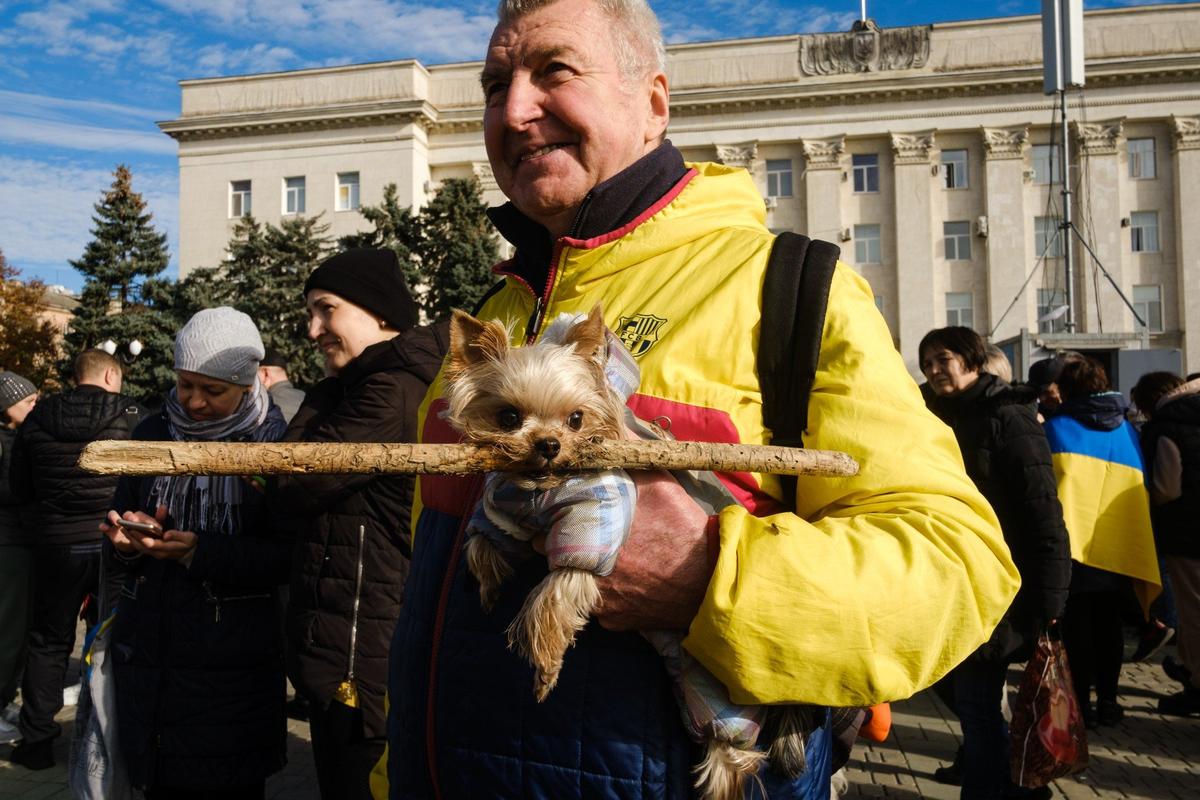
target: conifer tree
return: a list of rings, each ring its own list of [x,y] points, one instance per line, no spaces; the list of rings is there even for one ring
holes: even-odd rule
[[[446,319],[455,308],[471,311],[488,290],[497,282],[491,270],[498,257],[498,246],[495,229],[487,216],[479,181],[473,176],[467,179],[448,179],[443,182],[428,205],[421,210],[418,216],[421,238],[420,256],[423,275],[429,284],[421,306],[430,320]]]
[[[384,198],[379,206],[360,206],[359,213],[374,226],[370,230],[340,237],[338,241],[338,250],[345,250],[359,247],[376,248],[389,248],[396,252],[409,289],[418,304],[426,282],[420,267],[421,261],[418,254],[423,244],[418,217],[409,207],[401,205],[398,199],[396,183],[389,183],[384,188]]]
[[[0,370],[11,370],[25,377],[43,390],[57,389],[58,332],[50,321],[38,317],[46,286],[39,280],[19,281],[20,270],[8,263],[0,250]]]
[[[165,269],[169,260],[165,236],[155,230],[144,200],[132,187],[132,176],[127,166],[118,165],[111,187],[94,207],[92,238],[80,259],[69,263],[86,277],[80,301],[66,338],[66,358],[61,365],[63,376],[69,379],[71,363],[76,353],[111,340],[126,354],[126,346],[135,339],[143,344],[142,354],[127,362],[123,391],[149,403],[155,404],[174,381],[172,351],[175,322],[172,313],[155,300],[161,299],[152,279]]]

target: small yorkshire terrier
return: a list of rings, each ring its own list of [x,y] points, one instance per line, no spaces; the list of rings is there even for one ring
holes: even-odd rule
[[[601,601],[597,577],[611,572],[637,497],[632,482],[622,470],[578,473],[576,466],[601,440],[627,438],[625,399],[613,388],[620,371],[609,369],[609,343],[621,348],[605,327],[599,304],[585,318],[559,317],[534,346],[509,347],[509,331],[498,322],[483,322],[456,310],[450,326],[450,351],[445,373],[446,420],[470,443],[491,445],[508,460],[512,469],[488,475],[484,497],[468,525],[465,551],[469,570],[478,581],[482,607],[489,612],[514,562],[533,553],[528,543],[537,533],[547,533],[546,552],[552,570],[527,598],[508,630],[509,646],[527,658],[535,669],[535,696],[542,702],[556,685],[566,652]],[[726,689],[681,648],[682,634],[657,632],[645,635],[664,656],[675,679],[688,683],[688,691],[679,691],[684,719],[693,735],[707,739],[707,756],[697,768],[697,787],[712,800],[741,799],[746,778],[754,779],[768,755],[753,747],[765,719],[772,739],[768,753],[775,769],[792,778],[804,771],[804,714],[797,706],[743,707],[731,704]],[[684,678],[681,662],[690,666]]]

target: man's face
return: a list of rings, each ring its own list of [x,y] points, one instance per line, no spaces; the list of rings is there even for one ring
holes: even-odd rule
[[[562,0],[496,28],[491,39],[482,78],[486,102],[484,118],[485,146],[499,187],[525,215],[546,226],[555,237],[565,234],[587,192],[654,149],[666,128],[668,96],[665,76],[656,72],[637,78],[625,78],[616,61],[612,30],[615,23],[588,0]]]

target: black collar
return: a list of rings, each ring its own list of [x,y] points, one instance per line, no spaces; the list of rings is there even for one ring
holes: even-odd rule
[[[587,240],[615,230],[633,221],[667,193],[687,172],[682,155],[668,140],[618,174],[594,187],[584,199],[567,234],[570,238]],[[546,228],[527,217],[510,202],[488,210],[488,215],[501,234],[516,247],[516,256],[508,271],[524,280],[539,295],[547,280],[555,243]]]

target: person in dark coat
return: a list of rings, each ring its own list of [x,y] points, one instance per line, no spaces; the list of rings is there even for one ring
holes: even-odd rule
[[[16,438],[10,470],[10,485],[16,497],[31,504],[34,555],[33,602],[26,661],[21,688],[22,706],[19,724],[24,741],[10,753],[10,760],[33,770],[53,767],[52,744],[62,730],[54,718],[63,705],[63,688],[69,657],[75,643],[77,619],[85,597],[98,594],[102,537],[96,527],[110,505],[117,477],[88,474],[76,466],[82,449],[93,440],[126,440],[143,417],[136,400],[120,393],[123,373],[119,360],[99,349],[80,352],[73,365],[76,388],[42,399],[28,415]]]
[[[1200,518],[1200,379],[1186,381],[1170,373],[1145,374],[1133,389],[1133,399],[1148,420],[1140,431],[1156,546],[1170,576],[1179,617],[1178,648],[1179,664],[1176,674],[1184,685],[1181,691],[1159,699],[1159,712],[1175,715],[1200,714],[1200,529],[1197,522]]]
[[[31,603],[33,552],[29,545],[28,521],[24,503],[9,488],[9,471],[17,430],[37,402],[37,389],[28,379],[10,371],[0,372],[0,711],[6,710],[15,697],[25,657],[25,649]],[[21,739],[19,729],[8,720],[0,718],[0,743],[12,743]]]
[[[963,798],[998,798],[1016,793],[1009,780],[1008,731],[1000,709],[1007,664],[1028,659],[1038,635],[1063,614],[1070,580],[1070,551],[1049,446],[1036,417],[1037,394],[1032,388],[1011,386],[996,376],[983,371],[988,354],[983,339],[970,328],[955,326],[930,331],[919,344],[920,364],[928,382],[923,388],[928,407],[954,430],[968,474],[995,510],[1023,582],[1018,596],[990,639],[947,676],[942,688],[962,722],[963,747],[957,770],[944,767],[938,777],[948,781],[961,780]]]
[[[386,734],[384,704],[389,648],[409,567],[411,508],[414,484],[412,476],[363,474],[357,475],[288,475],[273,481],[269,490],[272,506],[280,516],[294,519],[299,530],[291,581],[287,626],[289,678],[308,700],[312,742],[321,794],[326,800],[370,799],[369,774],[383,752]],[[311,389],[284,437],[288,441],[325,442],[416,442],[416,412],[448,349],[447,326],[415,327],[418,316],[395,255],[391,250],[354,249],[328,259],[313,272],[304,288],[310,316],[309,335],[323,351],[330,377]]]
[[[268,348],[259,369],[259,379],[267,389],[272,399],[280,409],[286,421],[290,422],[295,415],[304,399],[305,392],[293,386],[288,373],[288,364],[286,358],[278,351]]]
[[[124,577],[109,645],[117,695],[117,739],[132,784],[145,789],[147,798],[245,800],[263,798],[266,778],[286,764],[285,677],[276,588],[287,579],[291,540],[277,533],[259,480],[238,476],[123,476],[106,523],[99,527],[109,539],[107,566]],[[198,311],[178,334],[175,347],[176,385],[167,396],[164,410],[138,426],[133,438],[150,441],[276,441],[286,428],[283,417],[255,376],[264,348],[254,323],[243,313],[226,307]],[[119,526],[118,519],[158,524],[160,535],[149,535]]]

